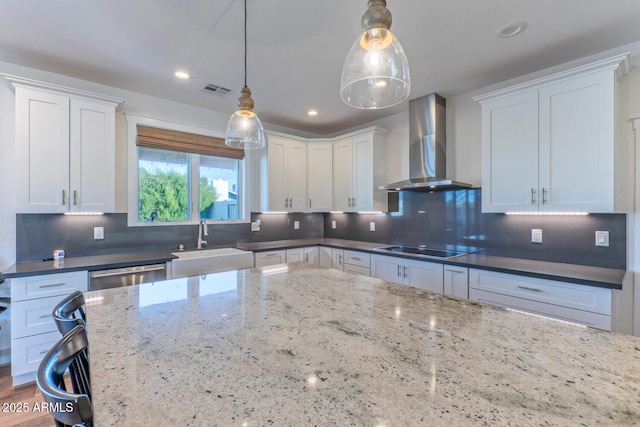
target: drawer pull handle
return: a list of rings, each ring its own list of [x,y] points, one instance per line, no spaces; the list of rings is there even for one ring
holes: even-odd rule
[[[279,254],[277,253],[269,253],[271,254],[266,254],[266,257],[270,257],[279,256]]]
[[[56,283],[40,285],[40,288],[57,287],[62,286],[66,284],[66,282],[62,282],[60,283]]]
[[[41,318],[45,318],[50,317],[53,315],[50,313],[44,313],[46,314],[42,314],[38,317]]]
[[[49,349],[44,349],[46,350],[42,350],[39,354],[44,354],[48,353]]]
[[[352,260],[361,261],[361,258],[357,257],[353,257],[353,255],[351,258]]]
[[[448,269],[446,271],[457,274],[462,274],[465,272],[461,270],[456,270]]]
[[[537,292],[543,292],[543,290],[538,288],[535,288],[524,286],[519,285],[518,288],[525,290],[527,290]]]

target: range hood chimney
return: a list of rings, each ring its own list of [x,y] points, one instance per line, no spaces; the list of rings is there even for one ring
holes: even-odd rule
[[[409,179],[377,187],[380,190],[404,191],[408,190],[437,191],[470,188],[470,184],[454,181],[446,178],[446,99],[434,93],[409,101],[409,114],[410,160],[409,169],[410,175]]]

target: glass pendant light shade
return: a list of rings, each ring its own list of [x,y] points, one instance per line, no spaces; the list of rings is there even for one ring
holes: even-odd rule
[[[369,4],[369,8],[362,18],[363,33],[354,42],[345,61],[342,73],[340,92],[341,99],[347,104],[354,107],[364,109],[377,109],[389,107],[397,104],[408,98],[410,91],[410,78],[408,61],[405,53],[400,43],[390,30],[391,16],[386,7],[386,2],[371,0]]]
[[[245,86],[242,90],[238,103],[239,109],[233,113],[227,125],[225,136],[225,145],[236,148],[249,149],[259,149],[264,147],[266,141],[263,127],[256,113],[252,110],[254,103],[251,97],[251,93],[249,88]]]
[[[238,108],[232,115],[228,122],[225,134],[225,145],[236,148],[245,149],[260,149],[265,146],[266,140],[263,126],[257,115],[253,110],[254,106],[254,102],[251,96],[251,92],[247,85],[247,2],[244,0],[244,80],[245,84],[237,101]]]

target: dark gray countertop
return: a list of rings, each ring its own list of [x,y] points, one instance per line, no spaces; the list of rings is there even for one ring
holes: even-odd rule
[[[57,264],[52,261],[32,261],[18,262],[10,267],[0,275],[1,278],[5,279],[35,275],[51,274],[55,273],[86,270],[91,271],[125,267],[146,265],[166,262],[176,258],[175,256],[168,252],[137,252],[133,253],[114,254],[82,257],[75,257],[65,258],[63,263]]]
[[[378,254],[443,263],[447,265],[454,265],[522,275],[539,278],[613,289],[622,289],[626,270],[611,269],[580,265],[491,256],[478,253],[469,254],[449,259],[425,259],[424,257],[405,254],[392,253],[375,249],[390,244],[355,241],[339,239],[318,238],[310,239],[284,240],[254,243],[237,243],[236,248],[256,252],[320,245],[329,247],[362,251]],[[63,265],[56,266],[53,261],[33,261],[16,263],[0,275],[4,279],[69,271],[88,270],[90,271],[138,265],[143,265],[166,262],[176,258],[168,252],[139,252],[86,257],[66,258]]]
[[[615,289],[622,289],[622,285],[626,272],[625,270],[611,269],[581,265],[492,256],[476,253],[461,256],[449,259],[425,259],[424,257],[407,254],[392,253],[375,249],[390,244],[335,239],[318,238],[320,239],[286,240],[269,242],[238,244],[237,248],[257,252],[317,245],[346,249],[352,249],[390,256],[439,262],[448,265],[453,265],[517,274],[551,280],[556,280],[579,284]]]

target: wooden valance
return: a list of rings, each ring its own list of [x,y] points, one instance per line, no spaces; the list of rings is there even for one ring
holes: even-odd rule
[[[137,125],[137,146],[192,153],[236,159],[244,159],[244,150],[226,146],[223,139],[214,137],[158,128],[141,125]]]

